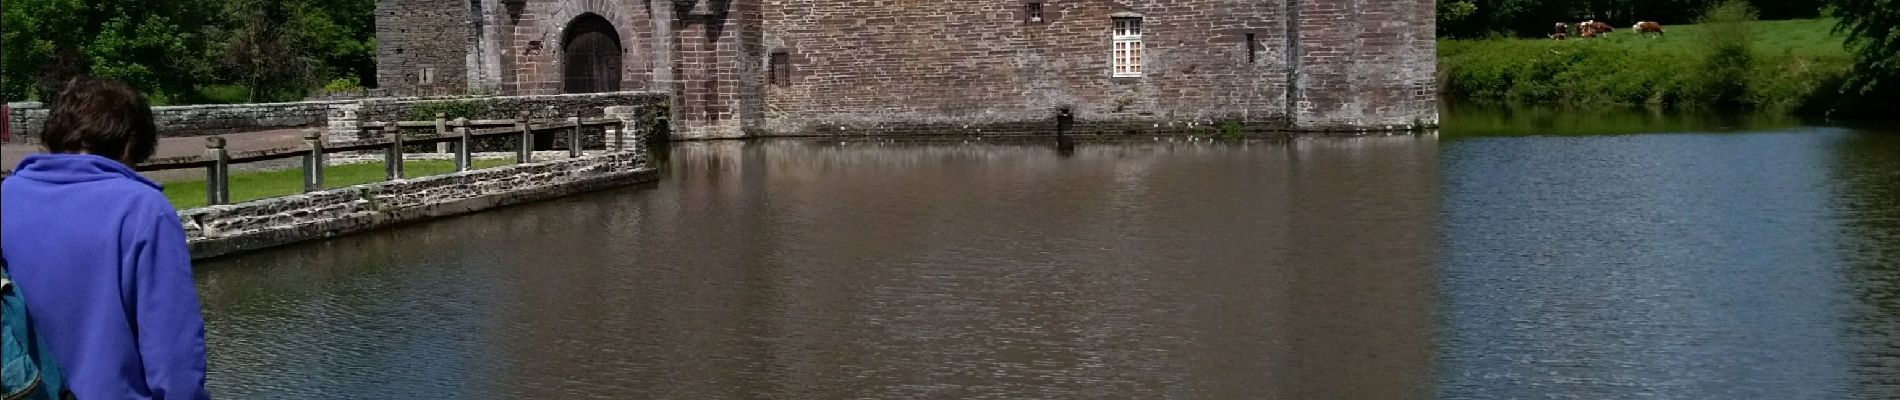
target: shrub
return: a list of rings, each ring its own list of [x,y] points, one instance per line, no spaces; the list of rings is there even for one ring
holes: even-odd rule
[[[1244,139],[1244,124],[1236,120],[1229,120],[1222,123],[1219,128],[1218,138],[1226,140],[1237,140]]]
[[[352,93],[362,92],[364,89],[361,84],[359,78],[352,76],[334,79],[327,83],[322,87],[322,91],[327,94]]]
[[[1754,65],[1755,57],[1750,45],[1753,41],[1750,25],[1757,19],[1757,12],[1746,1],[1730,0],[1709,9],[1697,22],[1704,27],[1706,33],[1700,42],[1705,57],[1700,71],[1702,79],[1701,99],[1711,104],[1727,106],[1733,106],[1749,104],[1750,72]]]

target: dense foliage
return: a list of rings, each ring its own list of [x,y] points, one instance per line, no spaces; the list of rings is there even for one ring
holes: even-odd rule
[[[1900,103],[1891,97],[1900,97],[1900,0],[1832,0],[1836,13],[1841,19],[1840,31],[1848,35],[1848,42],[1857,52],[1856,77],[1849,82],[1850,89],[1861,94],[1885,94],[1887,104]]]
[[[1757,11],[1744,1],[1730,1],[1714,7],[1697,21],[1703,33],[1699,42],[1703,55],[1699,85],[1703,91],[1702,98],[1710,104],[1725,106],[1748,105],[1755,102],[1749,100],[1750,74],[1756,58],[1750,46],[1756,39],[1752,34],[1751,24],[1757,19]]]
[[[1438,4],[1438,32],[1441,37],[1474,38],[1497,36],[1541,37],[1551,32],[1556,22],[1573,23],[1589,19],[1603,20],[1623,30],[1638,20],[1658,21],[1666,25],[1690,23],[1721,0],[1436,0]],[[1818,17],[1827,0],[1748,0],[1762,18],[1772,20]]]
[[[65,80],[76,74],[87,73],[121,79],[143,90],[161,102],[256,101],[295,99],[331,80],[341,78],[363,81],[374,79],[373,1],[369,0],[5,0],[0,43],[7,50],[0,54],[0,96],[9,101],[52,97]],[[242,88],[232,96],[231,86]]]

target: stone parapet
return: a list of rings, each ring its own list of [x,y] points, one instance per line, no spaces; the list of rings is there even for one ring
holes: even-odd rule
[[[194,259],[202,259],[305,241],[327,238],[408,223],[654,180],[657,176],[642,152],[616,152],[597,155],[346,187],[319,192],[180,211]]]
[[[154,121],[164,137],[209,135],[239,131],[326,126],[335,108],[355,103],[350,101],[313,101],[303,102],[176,106],[153,107]],[[12,140],[36,141],[45,123],[49,110],[42,103],[10,103],[7,116]]]

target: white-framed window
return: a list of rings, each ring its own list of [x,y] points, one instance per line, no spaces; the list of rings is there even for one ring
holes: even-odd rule
[[[1142,32],[1142,17],[1113,17],[1113,54],[1112,69],[1114,77],[1142,77],[1142,55],[1143,51]]]

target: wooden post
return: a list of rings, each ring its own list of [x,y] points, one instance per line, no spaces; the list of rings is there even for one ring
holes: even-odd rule
[[[472,164],[470,147],[471,143],[471,132],[466,118],[459,118],[454,121],[455,129],[459,137],[454,146],[455,150],[455,155],[456,171],[461,172],[468,171]]]
[[[219,136],[208,137],[206,143],[206,158],[212,162],[207,171],[207,205],[221,205],[229,203],[229,156],[225,147],[226,143],[225,139]]]
[[[435,116],[435,135],[439,137],[448,135],[450,131],[447,125],[446,113],[437,113]],[[450,150],[451,142],[438,142],[436,153],[448,153]]]
[[[520,132],[519,134],[516,159],[517,164],[524,164],[532,161],[533,138],[533,132],[530,125],[528,112],[524,111],[516,117],[516,125]]]
[[[322,190],[324,186],[324,170],[327,163],[322,137],[322,131],[318,129],[309,129],[305,131],[304,140],[309,149],[309,153],[304,158],[304,192],[308,193]]]
[[[404,179],[404,166],[402,150],[404,142],[401,133],[401,126],[395,122],[382,122],[383,131],[390,139],[390,144],[386,151],[386,179],[390,181]]]
[[[581,137],[583,130],[583,124],[579,112],[575,112],[574,116],[569,119],[574,126],[569,136],[570,158],[577,158],[581,156]]]

